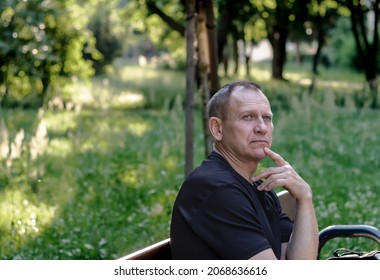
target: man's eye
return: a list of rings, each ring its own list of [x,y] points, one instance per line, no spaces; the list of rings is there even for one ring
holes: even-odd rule
[[[272,119],[272,117],[270,116],[265,116],[262,118],[266,121],[271,121]]]
[[[246,115],[242,117],[244,118],[242,119],[247,120],[251,120],[253,118],[252,115]]]

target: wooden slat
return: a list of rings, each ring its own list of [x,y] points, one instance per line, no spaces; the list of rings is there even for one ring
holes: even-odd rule
[[[147,247],[139,250],[135,252],[119,258],[119,260],[167,260],[171,259],[170,238],[161,241]]]
[[[285,212],[292,221],[294,221],[296,213],[296,200],[291,196],[287,190],[280,191],[282,192],[277,193],[279,199],[283,210],[283,212]]]

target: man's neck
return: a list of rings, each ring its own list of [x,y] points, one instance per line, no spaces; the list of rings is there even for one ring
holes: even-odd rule
[[[215,144],[213,150],[219,154],[224,158],[226,159],[226,160],[236,172],[244,178],[250,183],[252,183],[251,179],[255,170],[257,169],[258,163],[253,162],[247,163],[245,163],[233,156],[222,148],[223,147],[219,147]]]

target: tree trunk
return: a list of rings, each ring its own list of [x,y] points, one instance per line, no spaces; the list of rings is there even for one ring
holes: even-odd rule
[[[223,50],[227,41],[227,37],[228,33],[231,28],[233,19],[234,11],[234,1],[232,0],[226,0],[224,4],[224,8],[221,12],[219,18],[218,30],[217,37],[217,55],[218,61],[221,61],[223,56]]]
[[[234,38],[233,39],[233,58],[235,63],[234,74],[237,75],[239,70],[239,55],[238,44],[238,40]]]
[[[283,75],[284,66],[286,61],[286,43],[288,34],[288,30],[286,28],[282,28],[278,26],[274,26],[273,32],[268,33],[268,38],[273,50],[272,73],[272,78],[277,79],[284,80]]]
[[[246,75],[247,79],[250,79],[251,69],[251,58],[253,54],[253,49],[254,47],[253,42],[249,41],[244,41],[244,55],[246,71]]]
[[[377,78],[377,67],[379,42],[378,25],[380,15],[380,11],[379,7],[375,4],[372,8],[374,15],[372,40],[368,40],[365,25],[367,21],[362,8],[359,3],[357,7],[355,4],[348,1],[347,6],[351,12],[351,19],[352,29],[354,36],[358,52],[359,58],[363,62],[363,66],[365,74],[366,80],[369,86],[371,94],[371,107],[375,109],[378,105],[378,101]]]
[[[320,54],[321,56],[322,49],[325,43],[325,34],[323,25],[322,21],[322,17],[319,15],[318,15],[316,20],[318,24],[318,31],[317,38],[318,46],[315,54],[313,58],[312,71],[314,75],[318,75],[318,67],[320,59]]]
[[[295,62],[297,65],[301,65],[302,61],[301,47],[300,42],[298,39],[295,43],[296,45],[295,61]]]
[[[211,97],[219,90],[220,86],[218,72],[218,57],[217,53],[218,49],[217,44],[217,37],[215,19],[214,11],[213,6],[213,0],[205,0],[206,25],[208,38],[208,45],[209,67],[210,91],[209,97]]]
[[[373,7],[374,20],[373,21],[373,34],[372,45],[369,46],[368,57],[368,69],[366,73],[367,80],[371,91],[372,101],[371,108],[377,108],[379,104],[378,103],[378,80],[377,82],[378,67],[379,45],[379,32],[380,10],[380,4],[377,0]]]
[[[4,66],[5,71],[0,73],[0,85],[3,85],[3,88],[1,92],[0,90],[0,107],[4,105],[6,102],[8,94],[8,88],[7,84],[8,78],[8,69],[9,65],[5,65],[7,66]],[[0,61],[0,67],[3,67],[2,63]]]
[[[368,51],[367,59],[365,59],[365,74],[367,82],[368,83],[371,95],[371,105],[369,105],[373,108],[377,108],[378,106],[378,93],[377,86],[378,88],[377,77],[377,55],[378,49],[377,47],[375,51],[373,45]]]
[[[229,57],[227,49],[229,48],[228,43],[227,43],[224,48],[222,61],[223,65],[224,75],[226,77],[228,77],[229,69],[228,71],[229,67],[229,61],[230,57]]]
[[[204,133],[205,157],[207,157],[211,152],[213,148],[213,140],[211,135],[209,131],[208,123],[207,104],[209,99],[210,93],[209,85],[208,76],[207,70],[204,68],[205,69],[201,69],[202,81],[202,97],[201,95],[202,103],[202,124]]]
[[[197,35],[198,41],[198,52],[200,73],[201,83],[201,89],[202,111],[201,109],[202,117],[202,121],[204,133],[205,151],[206,158],[212,149],[211,135],[209,134],[208,125],[207,107],[207,103],[210,98],[210,85],[212,84],[209,79],[210,75],[210,61],[211,61],[209,44],[210,40],[208,30],[206,26],[206,6],[205,8],[206,3],[200,0],[198,7]]]
[[[194,115],[193,111],[194,103],[194,91],[195,85],[194,81],[195,75],[195,39],[196,30],[195,26],[196,22],[196,17],[195,0],[187,0],[186,3],[186,71],[186,97],[185,120],[185,177],[193,170],[194,158]]]
[[[316,81],[316,77],[318,74],[318,67],[320,59],[320,56],[322,52],[322,49],[325,43],[325,34],[321,16],[319,14],[316,20],[318,24],[318,29],[317,40],[318,44],[316,52],[314,56],[313,55],[312,70],[312,76],[311,83],[308,90],[310,95],[311,94],[312,94],[314,90]]]
[[[51,83],[51,76],[49,70],[49,65],[46,61],[42,61],[41,66],[42,77],[41,78],[42,87],[42,91],[40,95],[38,97],[38,102],[37,106],[40,108],[43,107],[46,97],[47,96],[49,87]]]

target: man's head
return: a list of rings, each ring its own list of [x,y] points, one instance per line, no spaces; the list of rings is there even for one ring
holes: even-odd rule
[[[238,81],[228,84],[224,85],[217,93],[215,93],[208,103],[207,106],[208,118],[217,117],[223,120],[225,120],[227,116],[227,111],[230,99],[232,93],[237,87],[241,87],[247,89],[251,89],[254,91],[262,91],[259,85],[250,81],[242,81]]]
[[[272,114],[269,102],[265,95],[263,94],[258,85],[249,81],[238,81],[233,83],[225,85],[212,97],[207,106],[209,117],[209,129],[215,140],[215,145],[218,150],[234,160],[246,162],[258,162],[266,156],[263,150],[264,147],[271,147],[273,131]]]

